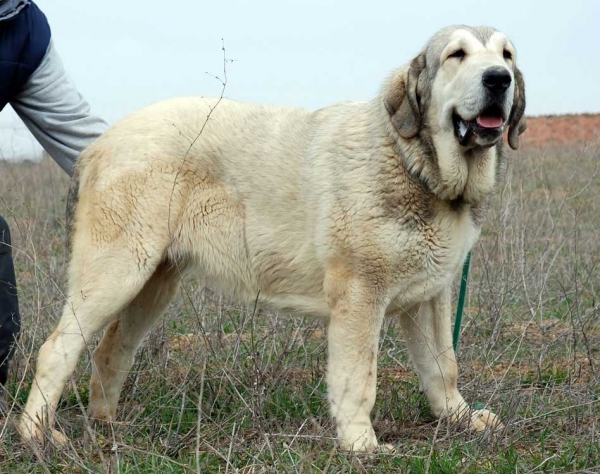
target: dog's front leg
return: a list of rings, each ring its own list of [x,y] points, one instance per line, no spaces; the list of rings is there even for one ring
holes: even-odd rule
[[[384,302],[375,296],[376,292],[364,284],[338,274],[329,276],[326,286],[326,293],[330,310],[330,321],[328,335],[328,386],[332,415],[336,423],[339,446],[342,450],[365,451],[374,450],[377,446],[377,440],[370,419],[370,413],[374,405],[376,393],[377,360],[378,340],[385,309]]]
[[[471,428],[477,431],[482,431],[488,428],[497,428],[501,426],[498,416],[487,410],[479,410],[471,411],[458,389],[458,368],[452,344],[451,307],[451,290],[447,288],[429,301],[418,304],[409,311],[400,313],[401,324],[404,330],[411,358],[414,366],[421,379],[421,385],[429,401],[432,412],[438,417],[449,417],[452,422],[468,421]]]

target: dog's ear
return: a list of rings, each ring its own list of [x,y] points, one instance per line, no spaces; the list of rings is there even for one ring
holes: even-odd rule
[[[515,68],[514,76],[515,78],[515,85],[513,106],[509,117],[508,124],[509,128],[508,133],[508,142],[513,151],[519,148],[519,137],[526,129],[526,120],[524,113],[526,104],[525,87],[523,76],[521,72],[518,68]]]
[[[420,53],[411,63],[408,70],[401,72],[391,80],[388,89],[385,94],[384,99],[385,106],[391,118],[393,124],[400,136],[406,139],[415,137],[421,128],[422,120],[422,113],[420,100],[419,81],[419,77],[425,67],[425,55]]]

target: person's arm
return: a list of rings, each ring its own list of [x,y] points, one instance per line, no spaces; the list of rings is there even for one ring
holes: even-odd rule
[[[74,165],[81,151],[106,130],[108,126],[104,120],[92,114],[89,105],[80,94],[71,78],[67,75],[60,58],[51,41],[44,59],[28,80],[18,95],[11,101],[11,105],[30,131],[45,150],[68,174],[72,175]]]

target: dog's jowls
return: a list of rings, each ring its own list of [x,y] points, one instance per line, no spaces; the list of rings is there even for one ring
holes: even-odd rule
[[[516,65],[516,51],[505,35],[490,28],[458,26],[439,31],[410,63],[394,72],[385,83],[379,96],[368,102],[345,103],[313,111],[193,98],[170,100],[145,108],[117,124],[84,152],[78,165],[73,213],[67,300],[58,327],[40,349],[36,377],[18,428],[24,438],[43,440],[43,424],[51,428],[57,403],[82,351],[92,336],[106,327],[105,335],[95,351],[89,408],[91,418],[114,419],[121,388],[141,342],[177,291],[182,269],[197,274],[209,287],[250,303],[258,299],[267,306],[328,318],[328,380],[330,404],[341,449],[372,450],[378,445],[369,417],[376,395],[378,338],[384,315],[400,318],[411,357],[434,414],[455,421],[466,420],[477,430],[500,426],[497,416],[486,410],[471,411],[457,388],[457,367],[451,340],[451,287],[467,253],[478,237],[488,198],[506,168],[501,136],[507,131],[510,146],[516,148],[524,128],[524,81]],[[64,435],[53,429],[54,441],[65,441]]]

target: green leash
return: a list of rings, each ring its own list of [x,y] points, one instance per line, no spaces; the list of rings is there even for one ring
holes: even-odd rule
[[[469,252],[463,266],[459,296],[453,334],[453,347],[456,354],[458,346],[460,336],[466,296],[471,257],[471,252]],[[482,402],[477,402],[472,405],[475,410],[483,409],[487,406]]]
[[[461,329],[468,281],[471,257],[471,252],[469,252],[463,266],[458,302],[453,334],[453,347],[456,354],[457,351]]]

